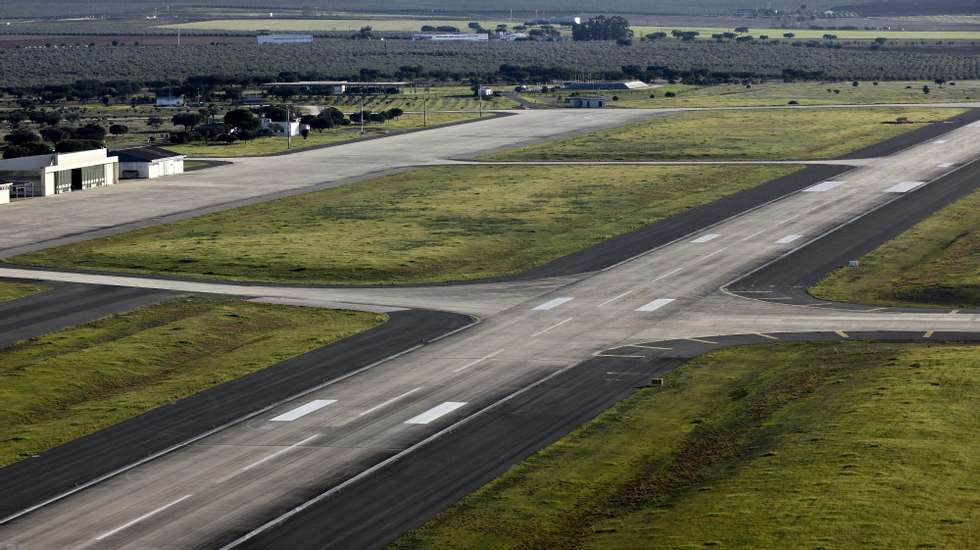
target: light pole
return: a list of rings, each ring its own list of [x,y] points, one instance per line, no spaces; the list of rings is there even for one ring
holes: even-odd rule
[[[290,110],[290,106],[287,104],[284,105],[285,115],[285,131],[287,138],[287,150],[291,149],[291,129]]]
[[[429,92],[429,88],[427,85],[425,89],[425,94],[423,98],[423,127],[427,127],[427,103]]]
[[[363,101],[364,103],[364,96],[363,89],[359,97],[359,101],[360,115],[359,117],[360,121],[360,133],[362,136],[365,132],[365,115]]]

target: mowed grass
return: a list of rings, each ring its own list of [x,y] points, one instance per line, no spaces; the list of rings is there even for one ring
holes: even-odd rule
[[[566,139],[521,147],[490,155],[489,159],[513,161],[538,160],[590,160],[613,161],[654,160],[720,160],[743,159],[770,160],[804,160],[833,158],[904,133],[928,123],[944,120],[962,113],[962,109],[934,108],[858,108],[836,109],[796,109],[691,112],[674,114],[622,127],[594,132]],[[895,124],[897,117],[906,117],[916,124]]]
[[[814,344],[781,344],[719,351],[698,359],[667,375],[665,387],[640,390],[590,423],[528,459],[396,542],[393,548],[774,548],[974,548],[980,545],[980,414],[980,348],[966,345],[926,345],[846,342]]]
[[[876,305],[931,306],[962,308],[980,308],[980,191],[976,191],[939,211],[889,242],[861,258],[858,268],[842,268],[810,289],[810,293],[822,299]]]
[[[21,256],[12,261],[28,264],[143,273],[294,283],[387,284],[469,280],[517,273],[631,230],[798,170],[793,166],[660,166],[533,167],[521,166],[456,166],[419,169],[370,181],[241,208],[175,223]]]
[[[354,124],[322,131],[312,131],[306,140],[299,136],[293,138],[290,148],[285,137],[262,137],[246,142],[234,142],[230,144],[222,142],[213,142],[209,143],[197,142],[189,144],[168,146],[169,150],[195,157],[240,157],[269,155],[289,151],[298,151],[315,147],[358,141],[367,138],[393,134],[423,128],[423,115],[410,113],[383,124],[365,124],[365,133],[361,135],[359,125]],[[439,113],[428,113],[425,128],[479,119],[479,113]],[[484,118],[494,115],[485,113]],[[366,105],[365,110],[370,110]]]
[[[791,100],[803,105],[868,104],[894,104],[980,101],[980,81],[959,81],[952,85],[938,86],[930,81],[883,81],[876,83],[861,80],[856,87],[850,82],[777,82],[755,83],[750,86],[731,84],[707,86],[693,86],[681,84],[673,84],[646,90],[603,92],[608,96],[617,96],[619,100],[608,104],[613,107],[627,108],[764,106],[786,106]],[[557,93],[543,94],[524,94],[529,98],[545,104],[554,104]],[[929,94],[923,93],[923,86],[929,86]],[[675,97],[667,97],[666,93],[673,93]]]
[[[46,287],[29,283],[0,282],[0,303],[1,303],[44,291]]]
[[[23,342],[0,351],[0,467],[135,416],[162,405],[374,327],[386,319],[381,315],[354,312],[259,304],[233,300],[184,298],[125,313]]]

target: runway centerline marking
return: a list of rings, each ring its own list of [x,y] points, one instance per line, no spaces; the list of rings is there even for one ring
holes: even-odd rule
[[[101,541],[130,527],[153,516],[170,508],[191,497],[193,494],[187,494],[169,503],[132,520],[110,531],[103,533],[95,538],[96,541]]]
[[[444,402],[406,421],[405,424],[422,425],[427,424],[466,405],[466,402]]]
[[[413,389],[406,392],[381,403],[362,412],[357,416],[364,416],[370,414],[390,405],[422,389],[422,387],[417,387]]]
[[[820,192],[824,192],[828,191],[845,184],[845,181],[827,181],[817,184],[803,190],[803,192],[812,193]]]
[[[540,336],[545,334],[573,320],[575,317],[570,317],[557,323],[536,333],[531,335],[532,338]]]
[[[657,282],[663,279],[671,276],[701,262],[702,261],[721,253],[728,249],[728,247],[724,247],[713,252],[700,257],[695,260],[682,265],[651,280],[650,282]]]
[[[743,242],[751,239],[768,231],[770,230],[768,229],[763,229],[749,235],[740,240],[740,242]]]
[[[803,237],[799,234],[792,234],[783,237],[776,241],[775,244],[788,244],[793,242]]]
[[[659,299],[656,299],[636,309],[635,311],[642,312],[650,312],[655,311],[675,301],[675,299],[667,298],[663,298]]]
[[[538,311],[550,310],[562,305],[572,300],[572,297],[559,297],[539,305],[532,309]]]
[[[689,242],[698,244],[705,243],[709,242],[721,236],[720,234],[706,234]]]
[[[320,434],[315,434],[267,456],[242,468],[241,471],[247,471],[286,453],[315,439],[319,438]]]
[[[453,371],[455,373],[461,372],[480,363],[481,363],[498,355],[504,351],[503,349],[499,349],[499,350],[484,356],[458,368]]]
[[[290,422],[314,412],[334,403],[336,403],[336,400],[321,400],[314,400],[280,415],[269,420],[272,422]]]
[[[599,304],[597,307],[602,307],[616,301],[621,299],[633,293],[633,290],[629,290],[611,298]]]
[[[886,193],[904,193],[915,189],[925,184],[925,182],[919,181],[909,181],[897,184],[890,187],[885,190]]]

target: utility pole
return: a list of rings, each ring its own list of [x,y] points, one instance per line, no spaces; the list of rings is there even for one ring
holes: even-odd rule
[[[423,98],[423,127],[427,127],[427,103],[429,91],[428,85],[425,90],[425,94]]]
[[[290,111],[290,107],[287,103],[284,107],[285,107],[285,124],[286,122],[285,129],[287,137],[287,150],[291,149],[291,128]]]
[[[483,114],[483,90],[479,88],[478,87],[479,105],[479,117],[482,118]]]

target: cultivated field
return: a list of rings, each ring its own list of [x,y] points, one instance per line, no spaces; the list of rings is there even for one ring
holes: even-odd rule
[[[522,147],[492,155],[493,160],[629,160],[724,159],[800,160],[833,158],[914,129],[916,124],[893,124],[898,117],[906,117],[917,124],[938,121],[963,113],[962,109],[870,108],[869,109],[769,110],[694,112],[653,119],[643,123],[591,133],[567,139]]]
[[[698,359],[667,375],[665,387],[644,389],[516,467],[397,542],[394,548],[684,548],[705,547],[772,548],[803,547],[840,548],[966,548],[980,546],[980,500],[975,489],[980,483],[980,445],[974,435],[980,427],[980,352],[975,346],[890,344],[848,342],[829,344],[787,344],[723,350]]]
[[[747,34],[756,38],[767,36],[771,39],[784,39],[784,34],[792,32],[794,40],[806,40],[813,39],[822,40],[824,35],[830,34],[836,36],[838,40],[874,40],[879,37],[891,40],[917,41],[924,40],[980,40],[980,31],[966,31],[944,30],[922,31],[882,30],[848,30],[793,28],[756,28],[750,26]],[[712,35],[733,32],[734,28],[718,27],[675,27],[653,26],[633,26],[633,30],[637,36],[644,36],[649,33],[662,32],[670,33],[674,30],[689,32],[693,31],[700,33],[699,39],[711,39]],[[764,25],[764,20],[759,22]]]
[[[466,280],[514,274],[642,226],[795,171],[796,167],[539,167],[456,166],[422,169],[361,183],[242,208],[20,257],[14,261],[39,265],[211,278],[297,283],[384,284]]]
[[[843,268],[809,290],[812,294],[822,299],[864,304],[977,308],[980,304],[980,192],[976,192],[943,209],[861,259],[859,268]]]
[[[162,405],[374,327],[384,321],[383,315],[252,303],[235,300],[183,298],[53,333],[0,350],[0,395],[5,406],[0,411],[0,467],[135,416]]]
[[[468,27],[469,22],[479,22],[483,28],[495,29],[498,24],[520,24],[520,22],[495,21],[482,19],[431,19],[409,18],[380,18],[340,19],[271,19],[266,18],[238,19],[221,19],[164,25],[159,27],[170,29],[236,31],[251,31],[268,30],[272,31],[325,32],[335,31],[346,32],[356,32],[364,26],[369,26],[375,31],[388,31],[419,32],[422,25],[439,26],[453,26],[464,32],[473,32]]]

